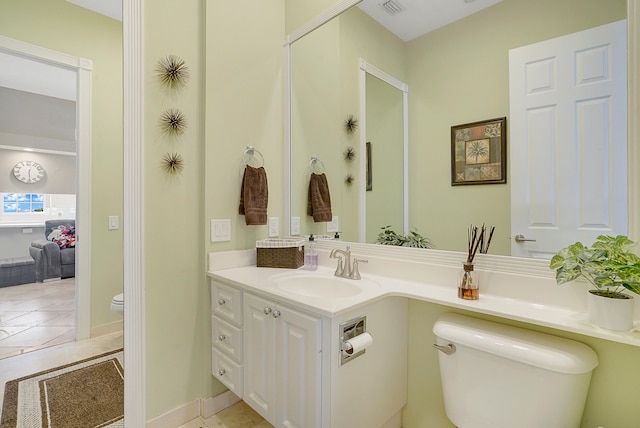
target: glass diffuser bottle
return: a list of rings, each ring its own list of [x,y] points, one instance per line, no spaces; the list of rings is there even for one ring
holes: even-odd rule
[[[464,262],[463,265],[463,271],[460,277],[458,288],[458,297],[462,299],[469,300],[478,300],[479,296],[479,282],[477,272],[474,271],[474,263]]]

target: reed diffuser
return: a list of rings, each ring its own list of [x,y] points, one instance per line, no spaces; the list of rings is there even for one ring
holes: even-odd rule
[[[480,229],[476,226],[471,225],[468,231],[468,248],[467,259],[463,264],[463,271],[460,277],[458,289],[458,297],[467,300],[475,300],[479,299],[479,282],[477,273],[474,269],[474,259],[477,252],[483,253],[487,253],[491,242],[495,227],[491,227],[488,233],[488,239],[486,227],[483,224]]]

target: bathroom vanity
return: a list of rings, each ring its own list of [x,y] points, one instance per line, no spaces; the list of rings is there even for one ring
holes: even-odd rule
[[[439,304],[453,309],[490,315],[640,347],[640,333],[635,330],[624,332],[608,331],[588,324],[586,314],[586,291],[579,285],[558,286],[545,260],[518,259],[481,255],[478,260],[480,299],[473,302],[457,298],[457,280],[464,254],[455,252],[389,248],[381,246],[349,244],[354,255],[369,261],[361,266],[362,281],[334,277],[335,260],[328,258],[332,248],[345,248],[344,242],[318,242],[319,271],[264,268],[255,267],[255,252],[250,250],[210,254],[209,263],[212,305],[212,374],[277,428],[287,426],[337,428],[356,426],[379,427],[401,427],[401,410],[407,399],[408,300],[413,299]],[[366,326],[359,331],[370,333],[374,342],[359,356],[344,363],[344,323],[366,316]],[[431,340],[431,324],[414,328],[424,329],[427,340]]]
[[[212,374],[272,424],[278,427],[336,427],[363,426],[399,426],[400,412],[407,399],[407,324],[408,300],[401,297],[360,301],[356,293],[335,297],[314,293],[310,290],[294,291],[279,291],[278,284],[284,284],[283,289],[291,289],[290,278],[302,285],[309,276],[331,281],[332,271],[326,268],[307,274],[301,271],[250,266],[211,272],[212,342]],[[343,342],[359,333],[367,332],[374,340],[365,349],[350,355],[344,350]],[[337,286],[349,287],[348,280],[344,279]],[[376,283],[363,281],[374,288]]]

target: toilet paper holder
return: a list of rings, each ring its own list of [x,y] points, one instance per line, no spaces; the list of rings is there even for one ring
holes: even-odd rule
[[[360,316],[339,324],[340,344],[341,348],[339,365],[345,364],[350,361],[351,361],[365,353],[366,349],[360,351],[355,353],[348,353],[352,348],[348,341],[366,332],[366,316]]]

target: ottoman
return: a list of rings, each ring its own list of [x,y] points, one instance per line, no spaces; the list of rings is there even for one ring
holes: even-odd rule
[[[0,259],[0,287],[5,287],[15,285],[31,283],[35,282],[35,269],[33,257],[17,257],[19,258]]]

